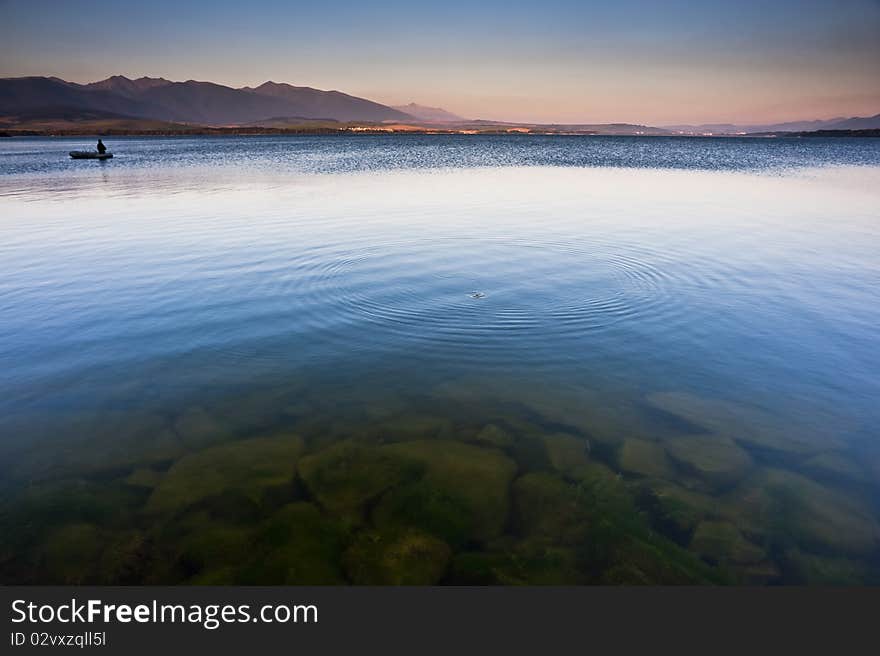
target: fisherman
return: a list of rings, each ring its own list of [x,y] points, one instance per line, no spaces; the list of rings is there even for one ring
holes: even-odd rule
[[[99,138],[97,145],[97,149],[98,153],[103,155],[106,151],[106,147],[103,143],[101,139]]]

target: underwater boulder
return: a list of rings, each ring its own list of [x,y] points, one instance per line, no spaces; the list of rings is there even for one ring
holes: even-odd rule
[[[825,450],[842,448],[842,442],[834,436],[815,433],[810,426],[782,426],[776,417],[749,406],[718,399],[708,399],[682,392],[659,392],[648,395],[647,400],[653,406],[682,418],[711,432],[729,437],[751,448],[792,456],[804,456]]]
[[[621,469],[625,471],[647,477],[673,478],[674,474],[669,462],[666,452],[662,446],[656,442],[633,438],[626,438],[621,446],[618,455],[618,463]]]
[[[365,507],[384,492],[399,484],[416,479],[424,470],[424,466],[406,455],[390,451],[385,447],[368,446],[349,440],[337,443],[302,458],[298,467],[299,474],[312,495],[328,511],[357,522],[362,520]]]
[[[523,475],[515,480],[513,486],[514,512],[515,524],[518,532],[523,535],[547,537],[557,544],[568,544],[585,540],[589,523],[589,519],[576,485],[569,483],[555,475],[542,472],[536,472]]]
[[[804,470],[814,478],[835,483],[850,484],[857,484],[867,482],[868,476],[864,469],[856,462],[840,453],[834,452],[825,452],[812,457],[805,461],[802,466]]]
[[[353,583],[364,585],[434,585],[444,576],[451,554],[451,549],[446,543],[428,534],[412,529],[389,533],[371,530],[360,532],[343,557],[346,572]]]
[[[509,508],[508,488],[516,470],[516,464],[501,452],[455,441],[435,440],[422,440],[388,445],[381,448],[384,453],[420,463],[425,468],[424,479],[425,483],[445,492],[466,507],[473,522],[473,537],[479,540],[486,540],[500,533],[506,521]]]
[[[240,585],[336,585],[346,583],[341,567],[341,556],[348,532],[341,522],[323,516],[314,504],[297,502],[286,505],[261,524],[256,533],[251,556],[236,574],[235,582]]]
[[[759,563],[766,558],[765,552],[758,546],[748,541],[734,524],[726,521],[702,521],[696,528],[690,544],[690,549],[704,558],[714,563],[727,564],[751,565]]]
[[[546,451],[552,466],[565,475],[574,476],[578,471],[587,467],[592,463],[589,457],[589,442],[583,438],[565,433],[554,433],[543,438]]]
[[[475,533],[476,525],[475,517],[469,504],[460,497],[423,480],[420,480],[394,488],[383,494],[373,511],[371,516],[373,524],[380,529],[387,530],[405,527],[416,528],[440,538],[455,548],[459,548],[472,539]]]
[[[746,476],[753,463],[751,457],[731,439],[720,435],[692,435],[665,440],[664,445],[672,460],[687,473],[694,475],[711,487],[716,488],[723,488],[734,484]]]
[[[767,468],[746,481],[730,494],[730,501],[738,505],[742,516],[758,517],[778,543],[809,546],[810,550],[831,555],[865,555],[875,552],[880,546],[880,528],[870,505],[854,494],[845,494],[789,471]]]
[[[639,498],[641,506],[651,514],[653,524],[665,533],[679,540],[688,539],[699,523],[705,519],[725,517],[725,510],[720,500],[699,492],[687,489],[667,480],[653,479],[641,482]]]
[[[228,425],[220,421],[200,405],[186,409],[174,422],[174,429],[181,442],[189,449],[197,448],[228,439],[231,435]]]
[[[125,484],[138,488],[153,489],[158,486],[164,476],[164,472],[159,472],[151,468],[145,467],[141,467],[132,471],[124,480]]]
[[[509,432],[499,427],[495,424],[486,424],[471,440],[480,445],[502,449],[511,446],[513,439]]]
[[[556,546],[541,540],[528,540],[516,544],[509,551],[465,552],[457,555],[453,561],[448,581],[455,585],[575,585],[586,582],[584,576],[577,568],[577,556],[574,549]]]
[[[41,584],[72,585],[94,582],[97,575],[97,566],[107,541],[106,536],[98,526],[83,521],[64,525],[51,532],[38,551]]]
[[[792,577],[796,583],[812,585],[842,585],[853,586],[876,585],[880,582],[880,572],[873,570],[863,562],[849,558],[824,556],[813,554],[797,549],[790,549],[785,554],[786,569],[790,571]]]
[[[183,457],[170,468],[150,497],[147,506],[148,513],[165,513],[177,511],[213,496],[231,492],[236,492],[259,504],[264,494],[272,487],[290,485],[294,477],[297,460],[304,449],[301,437],[290,435],[277,436],[234,441],[205,449]]]

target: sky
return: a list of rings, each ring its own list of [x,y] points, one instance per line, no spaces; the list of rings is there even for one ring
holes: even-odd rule
[[[100,0],[0,0],[0,77],[50,75],[76,82],[94,81],[115,74],[205,80],[233,86],[255,86],[267,80],[341,91],[388,104],[417,103],[445,108],[466,117],[527,122],[595,123],[622,122],[655,125],[714,123],[752,124],[880,113],[880,0],[665,0],[584,0],[500,1],[336,0],[330,3],[277,0],[227,1],[156,0],[135,3]]]

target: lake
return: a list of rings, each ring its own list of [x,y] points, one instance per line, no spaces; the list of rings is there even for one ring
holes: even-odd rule
[[[0,583],[374,584],[879,584],[880,564],[880,140],[533,136],[367,135],[346,137],[106,138],[112,161],[73,161],[66,152],[93,146],[83,138],[0,138]]]

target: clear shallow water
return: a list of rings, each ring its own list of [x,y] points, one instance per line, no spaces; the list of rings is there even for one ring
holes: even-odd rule
[[[880,451],[878,436],[880,281],[880,142],[871,140],[409,137],[118,139],[113,162],[76,162],[64,158],[81,140],[20,139],[0,141],[0,473],[6,496],[0,570],[8,581],[373,582],[581,583],[604,582],[878,582]],[[258,554],[264,566],[242,565],[242,552]]]

